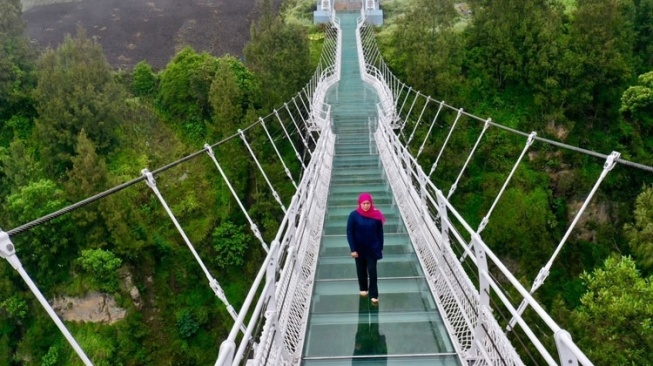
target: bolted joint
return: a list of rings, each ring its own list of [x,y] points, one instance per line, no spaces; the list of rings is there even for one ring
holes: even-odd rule
[[[542,285],[548,276],[549,275],[549,271],[547,267],[545,265],[539,272],[536,278],[533,283],[533,290],[531,290],[531,293]]]
[[[214,157],[215,155],[213,150],[211,146],[207,143],[205,143],[204,148],[209,156]]]
[[[9,236],[6,232],[2,231],[0,233],[0,256],[3,258],[7,258],[10,256],[15,255],[15,248],[9,237]]]
[[[209,283],[209,284],[211,288],[219,299],[225,303],[226,299],[224,292],[215,278],[212,278]]]
[[[156,186],[156,181],[154,177],[151,172],[147,169],[143,169],[141,172],[142,175],[145,176],[146,180],[146,184],[151,188],[154,189]]]
[[[482,220],[477,230],[477,234],[484,230],[484,229],[489,222],[489,217],[486,215]]]
[[[256,224],[254,223],[252,223],[250,227],[251,227],[251,229],[254,233],[257,238],[261,238],[262,237],[260,232]]]
[[[529,147],[533,144],[534,140],[537,135],[538,134],[534,131],[529,134],[529,136],[526,145]]]
[[[577,357],[569,346],[570,342],[572,345],[573,343],[571,336],[566,330],[562,329],[556,331],[554,335],[555,342],[558,349],[558,353],[560,361],[560,365],[571,366],[578,366],[579,362]]]
[[[616,151],[613,151],[608,157],[605,162],[604,165],[604,170],[608,170],[609,171],[613,169],[616,164],[616,160],[620,158],[620,153]]]
[[[20,262],[17,257],[15,251],[15,247],[7,233],[3,231],[0,231],[0,257],[4,258],[11,264],[14,269],[18,270],[21,266]]]

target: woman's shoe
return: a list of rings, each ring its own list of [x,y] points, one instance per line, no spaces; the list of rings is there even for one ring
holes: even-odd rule
[[[378,298],[371,298],[372,305],[373,304],[375,305],[378,304],[379,302]]]
[[[364,297],[368,295],[368,291],[360,291],[360,296],[363,296]]]

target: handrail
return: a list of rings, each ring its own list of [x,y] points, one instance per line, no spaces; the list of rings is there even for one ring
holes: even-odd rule
[[[297,357],[296,353],[302,348],[301,340],[292,337],[306,326],[305,316],[299,319],[293,317],[297,301],[310,295],[305,290],[306,286],[292,286],[294,282],[307,280],[301,278],[303,271],[298,266],[310,266],[312,262],[305,257],[316,257],[306,251],[317,250],[317,238],[305,238],[306,232],[321,232],[321,217],[325,214],[325,201],[333,155],[334,136],[330,127],[331,108],[325,101],[327,92],[340,78],[341,33],[338,19],[332,16],[333,21],[328,30],[320,66],[304,89],[311,104],[307,124],[309,128],[320,133],[311,159],[293,197],[270,248],[227,338],[221,345],[215,366],[239,365],[250,347],[254,349],[248,364],[258,365],[286,363]],[[236,343],[238,332],[245,324],[247,329],[238,346]],[[257,346],[253,347],[254,328],[262,331],[256,335]],[[313,247],[305,242],[314,242]],[[246,323],[246,313],[250,320]]]
[[[399,137],[400,131],[392,132],[396,126],[393,113],[379,105],[379,127],[376,133],[377,146],[403,218],[413,230],[408,230],[413,243],[423,243],[417,249],[420,261],[430,275],[430,285],[435,297],[446,308],[444,316],[456,327],[451,326],[456,346],[466,360],[482,359],[490,365],[499,357],[509,364],[519,365],[523,363],[492,314],[490,299],[492,293],[509,312],[517,324],[548,365],[573,364],[592,365],[592,363],[573,341],[568,333],[558,325],[485,243],[479,232],[473,229],[458,212],[445,194],[431,181],[430,177]],[[375,54],[375,51],[364,51],[362,47],[377,47],[373,41],[363,42],[361,34],[367,31],[362,20],[359,24],[358,40],[361,59],[361,72],[365,72],[363,79],[394,105],[395,94],[390,85],[399,85],[382,60],[375,57],[372,62],[364,56]],[[498,270],[547,326],[556,341],[558,355],[554,357],[522,317],[521,312],[512,305],[505,291],[490,274],[490,267]],[[479,283],[474,286],[469,280],[452,282],[452,278],[467,277],[454,251],[456,247],[469,257],[479,274]],[[461,227],[469,240],[465,240],[457,231],[456,227]],[[489,119],[485,119],[485,129],[495,125]],[[443,106],[447,107],[444,102],[438,102],[438,115]],[[536,138],[535,133],[525,134],[531,140]],[[468,114],[459,109],[458,116]],[[366,33],[365,37],[372,38],[372,34]],[[479,137],[472,153],[480,141]],[[419,92],[411,104],[419,97]],[[432,100],[428,95],[423,97]]]

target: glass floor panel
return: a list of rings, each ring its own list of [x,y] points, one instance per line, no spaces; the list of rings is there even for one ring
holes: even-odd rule
[[[461,365],[456,355],[433,355],[430,356],[396,357],[389,356],[380,357],[353,358],[327,359],[308,359],[303,361],[302,365],[307,366],[452,366]]]
[[[437,308],[424,278],[379,279],[380,300],[378,307],[381,311],[405,312],[436,312]],[[339,313],[355,313],[360,311],[359,297],[357,280],[325,281],[317,281],[314,290],[312,314]]]
[[[420,265],[415,256],[411,254],[405,255],[392,255],[386,254],[383,259],[377,261],[377,266],[379,277],[414,277],[423,275]],[[356,279],[356,273],[355,263],[351,256],[341,256],[339,257],[332,257],[320,258],[318,262],[317,280],[332,279]],[[348,249],[345,253],[348,253]]]
[[[377,94],[361,81],[354,38],[357,14],[340,14],[343,33],[343,57],[341,81],[337,85],[337,93],[331,89],[326,98],[332,106],[333,130],[337,134],[330,191],[328,196],[326,217],[310,307],[310,312],[303,346],[302,365],[311,366],[367,365],[434,365],[438,366],[461,365],[413,248],[398,210],[375,148],[375,142],[370,138],[368,121],[375,120]],[[372,193],[375,205],[386,214],[384,250],[384,258],[378,262],[379,283],[379,303],[373,305],[368,297],[360,297],[354,261],[350,256],[346,235],[347,216],[356,206],[358,195],[363,191]]]
[[[358,297],[358,313],[313,314],[304,353],[305,357],[332,357],[353,355],[408,354],[412,355],[442,353],[454,353],[454,348],[450,341],[438,312],[403,312],[383,311],[380,306],[372,305],[367,297]]]

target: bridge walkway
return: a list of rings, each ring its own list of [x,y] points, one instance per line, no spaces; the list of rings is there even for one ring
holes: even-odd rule
[[[336,137],[335,153],[322,242],[316,273],[310,313],[303,351],[302,365],[461,365],[431,293],[395,203],[376,149],[372,131],[378,97],[373,89],[365,86],[360,75],[355,31],[357,14],[340,13],[342,32],[342,74],[340,83],[329,92],[328,103],[332,105],[333,127]],[[378,305],[371,304],[369,298],[359,296],[354,262],[350,255],[346,237],[346,224],[349,213],[357,207],[357,197],[362,191],[371,193],[375,206],[386,214],[384,257],[378,264],[380,301]]]

